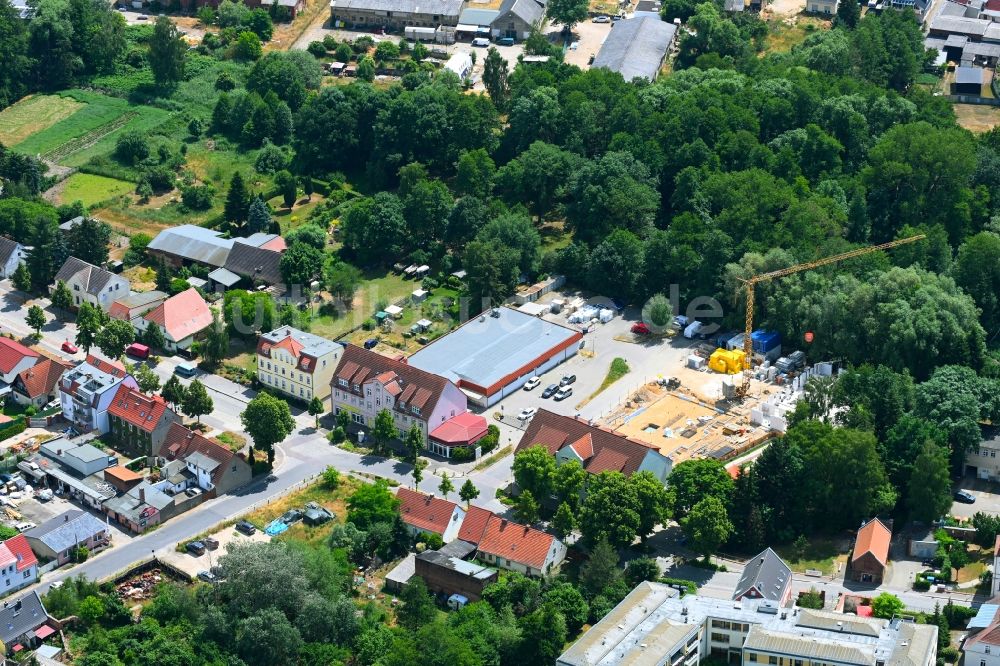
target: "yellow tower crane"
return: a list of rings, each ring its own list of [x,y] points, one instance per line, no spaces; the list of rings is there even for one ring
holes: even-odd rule
[[[925,235],[921,234],[873,246],[865,247],[813,261],[758,275],[745,279],[739,278],[746,289],[746,305],[745,334],[743,344],[743,349],[745,357],[742,385],[737,388],[736,394],[739,400],[744,399],[749,393],[752,371],[752,338],[755,297],[755,286],[760,283],[784,277],[788,275],[813,269],[877,251],[890,249],[924,239]]]

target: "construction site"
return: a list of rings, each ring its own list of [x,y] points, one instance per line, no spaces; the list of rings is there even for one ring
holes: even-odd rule
[[[772,331],[753,330],[755,288],[757,284],[873,252],[920,240],[922,235],[878,245],[744,279],[746,311],[745,330],[740,332],[709,333],[702,323],[678,316],[665,337],[688,341],[684,363],[667,370],[671,374],[644,383],[631,392],[623,402],[597,420],[600,424],[625,436],[651,444],[676,464],[692,458],[712,458],[725,463],[740,458],[787,428],[787,417],[803,397],[807,382],[813,377],[831,377],[838,369],[835,363],[823,362],[807,365],[804,351],[782,349],[780,334]]]

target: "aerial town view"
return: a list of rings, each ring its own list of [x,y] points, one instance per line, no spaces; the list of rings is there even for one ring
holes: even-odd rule
[[[1000,80],[1000,0],[0,0],[0,666],[1000,666]]]

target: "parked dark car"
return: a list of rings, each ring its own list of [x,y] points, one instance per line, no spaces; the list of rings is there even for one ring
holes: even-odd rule
[[[541,395],[542,398],[545,399],[552,397],[558,390],[559,386],[555,384],[549,384],[544,390]]]
[[[207,549],[213,551],[218,549],[220,544],[215,538],[207,537],[201,540]]]
[[[576,379],[576,376],[572,374],[569,374],[562,377],[560,381],[560,386],[563,387],[575,383]]]
[[[957,490],[954,494],[954,498],[956,502],[967,504],[973,504],[976,500],[975,496],[968,492],[964,490]]]
[[[370,350],[377,346],[379,340],[375,338],[371,338],[364,342],[364,348]]]
[[[235,527],[236,531],[246,535],[252,535],[256,533],[257,529],[253,524],[247,521],[243,520],[236,523]]]
[[[197,578],[207,583],[214,583],[218,581],[217,576],[210,571],[204,570],[197,573]]]
[[[200,541],[195,541],[187,544],[186,549],[188,552],[196,556],[203,555],[206,551],[206,547],[204,543]]]

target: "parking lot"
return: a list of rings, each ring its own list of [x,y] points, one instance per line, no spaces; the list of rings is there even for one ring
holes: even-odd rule
[[[970,504],[958,502],[953,503],[951,513],[954,517],[970,518],[977,512],[996,514],[1000,513],[1000,488],[996,483],[967,476],[958,483],[960,488],[972,494],[976,499],[975,503]]]
[[[488,412],[500,411],[506,416],[515,416],[524,408],[543,408],[562,415],[577,415],[589,419],[598,419],[609,414],[641,386],[662,377],[674,375],[697,341],[687,340],[682,337],[640,339],[636,342],[622,341],[634,337],[629,334],[631,326],[641,319],[639,309],[629,308],[606,324],[598,324],[584,336],[584,349],[565,362],[540,376],[541,381],[538,387],[530,391],[520,390],[500,402]],[[603,382],[613,360],[619,357],[625,359],[630,369],[628,374],[588,400]],[[571,374],[577,377],[572,385],[573,394],[565,400],[557,401],[553,397],[542,398],[543,391],[551,384],[559,385],[561,377]],[[543,318],[567,326],[565,314],[547,314]],[[551,294],[542,299],[543,304],[559,298],[560,294]],[[516,445],[516,433],[509,433],[514,439]],[[512,424],[512,418],[504,421]]]
[[[247,543],[269,541],[270,537],[259,530],[253,535],[248,536],[236,531],[232,525],[218,531],[210,536],[219,541],[219,548],[214,551],[208,549],[201,557],[188,552],[180,553],[173,549],[157,552],[157,558],[188,574],[193,578],[201,571],[209,571],[212,567],[217,565],[219,558],[226,554],[231,543]]]

